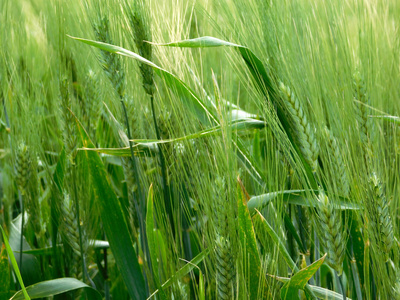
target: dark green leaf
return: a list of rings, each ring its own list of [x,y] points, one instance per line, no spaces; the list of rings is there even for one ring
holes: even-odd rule
[[[92,151],[85,151],[94,188],[95,196],[95,202],[99,208],[103,226],[118,267],[131,297],[135,299],[144,299],[146,296],[146,289],[144,279],[133,244],[129,231],[127,223],[120,204],[112,188],[105,168],[98,154]],[[75,118],[84,147],[89,148],[94,148],[94,146],[80,122]]]

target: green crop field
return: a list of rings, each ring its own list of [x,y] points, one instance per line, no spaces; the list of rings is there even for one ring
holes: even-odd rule
[[[320,299],[339,300],[400,299],[400,1],[395,0],[78,0],[0,0],[0,299],[240,299]]]

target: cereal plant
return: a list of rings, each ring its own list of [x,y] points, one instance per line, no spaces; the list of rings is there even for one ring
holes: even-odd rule
[[[59,1],[4,0],[0,2],[0,268],[0,299],[376,299],[400,299],[399,215],[400,171],[400,45],[399,33],[400,2],[393,0],[372,1],[184,0],[95,0]]]

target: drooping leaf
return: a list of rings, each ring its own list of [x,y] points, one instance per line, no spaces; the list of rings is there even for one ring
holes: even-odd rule
[[[217,123],[215,117],[202,100],[196,96],[196,94],[181,80],[171,73],[139,55],[124,48],[109,44],[85,39],[69,36],[72,38],[105,51],[121,55],[132,58],[144,64],[151,66],[157,75],[159,75],[166,83],[168,87],[175,91],[178,96],[180,96],[185,105],[193,111],[198,119],[204,124],[210,124]]]
[[[94,289],[82,282],[74,278],[61,278],[42,282],[27,287],[26,291],[29,295],[31,299],[35,299],[49,297],[67,292],[74,291],[78,289],[84,289],[89,299],[102,299],[101,295],[98,291]],[[13,296],[10,300],[24,300],[24,294],[20,291]]]
[[[281,292],[281,299],[288,299],[286,300],[294,299],[298,299],[298,290],[303,290],[307,283],[324,262],[326,254],[318,260],[313,263],[305,268],[294,274],[286,284],[282,287]]]
[[[143,152],[144,153],[154,152],[158,152],[158,145],[162,144],[166,144],[189,140],[215,135],[221,133],[221,126],[219,125],[212,128],[201,131],[194,134],[187,135],[182,137],[164,140],[131,140],[136,144],[132,147],[135,153]],[[230,125],[232,130],[240,131],[244,130],[255,129],[260,129],[265,127],[265,122],[259,120],[251,119],[243,119],[231,123]],[[79,150],[96,151],[100,153],[117,156],[130,156],[130,147],[125,147],[121,148],[83,148]]]
[[[317,204],[316,200],[312,197],[309,197],[311,192],[318,194],[317,190],[312,191],[308,190],[286,190],[284,191],[273,192],[261,195],[251,197],[247,204],[249,209],[251,213],[254,213],[255,208],[256,209],[260,210],[273,200],[280,199],[285,202],[291,204],[299,205],[309,207],[315,207]],[[344,210],[356,210],[360,209],[358,205],[345,200],[339,196],[337,199],[338,207],[336,208]]]
[[[133,244],[126,220],[121,206],[112,188],[105,168],[98,154],[92,151],[85,151],[86,158],[88,162],[90,174],[91,174],[95,195],[95,203],[98,205],[104,229],[117,265],[130,295],[133,299],[144,299],[146,296],[146,289],[144,279]],[[83,145],[87,148],[94,148],[94,146],[80,122],[75,118]]]

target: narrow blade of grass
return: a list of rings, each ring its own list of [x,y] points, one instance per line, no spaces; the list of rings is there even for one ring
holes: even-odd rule
[[[160,280],[158,274],[159,270],[158,257],[158,248],[156,244],[156,239],[154,230],[155,228],[154,217],[154,213],[153,186],[151,185],[149,189],[147,200],[146,228],[147,238],[152,267],[153,272],[153,276],[155,283],[156,287],[159,291],[159,297],[162,299],[167,299],[164,291],[160,283]]]
[[[118,267],[130,295],[133,299],[144,299],[146,295],[145,281],[142,273],[129,231],[127,223],[120,204],[110,184],[106,170],[99,156],[96,152],[89,151],[85,151],[86,158],[88,163],[95,194],[95,201],[99,208],[103,226]],[[75,118],[77,125],[83,144],[86,148],[93,148],[94,146],[80,122]]]
[[[22,293],[25,299],[25,300],[29,300],[30,298],[27,292],[19,270],[17,262],[13,253],[13,251],[11,248],[6,235],[4,231],[2,226],[0,224],[0,229],[2,233],[3,239],[4,245],[5,243],[6,250],[12,265],[15,274],[20,285],[22,289]]]
[[[240,189],[237,203],[238,207],[239,238],[243,251],[243,264],[244,272],[249,299],[259,299],[258,290],[264,290],[263,288],[259,289],[261,285],[265,284],[265,278],[262,272],[259,254],[257,246],[256,238],[250,214],[246,204],[246,197]]]

